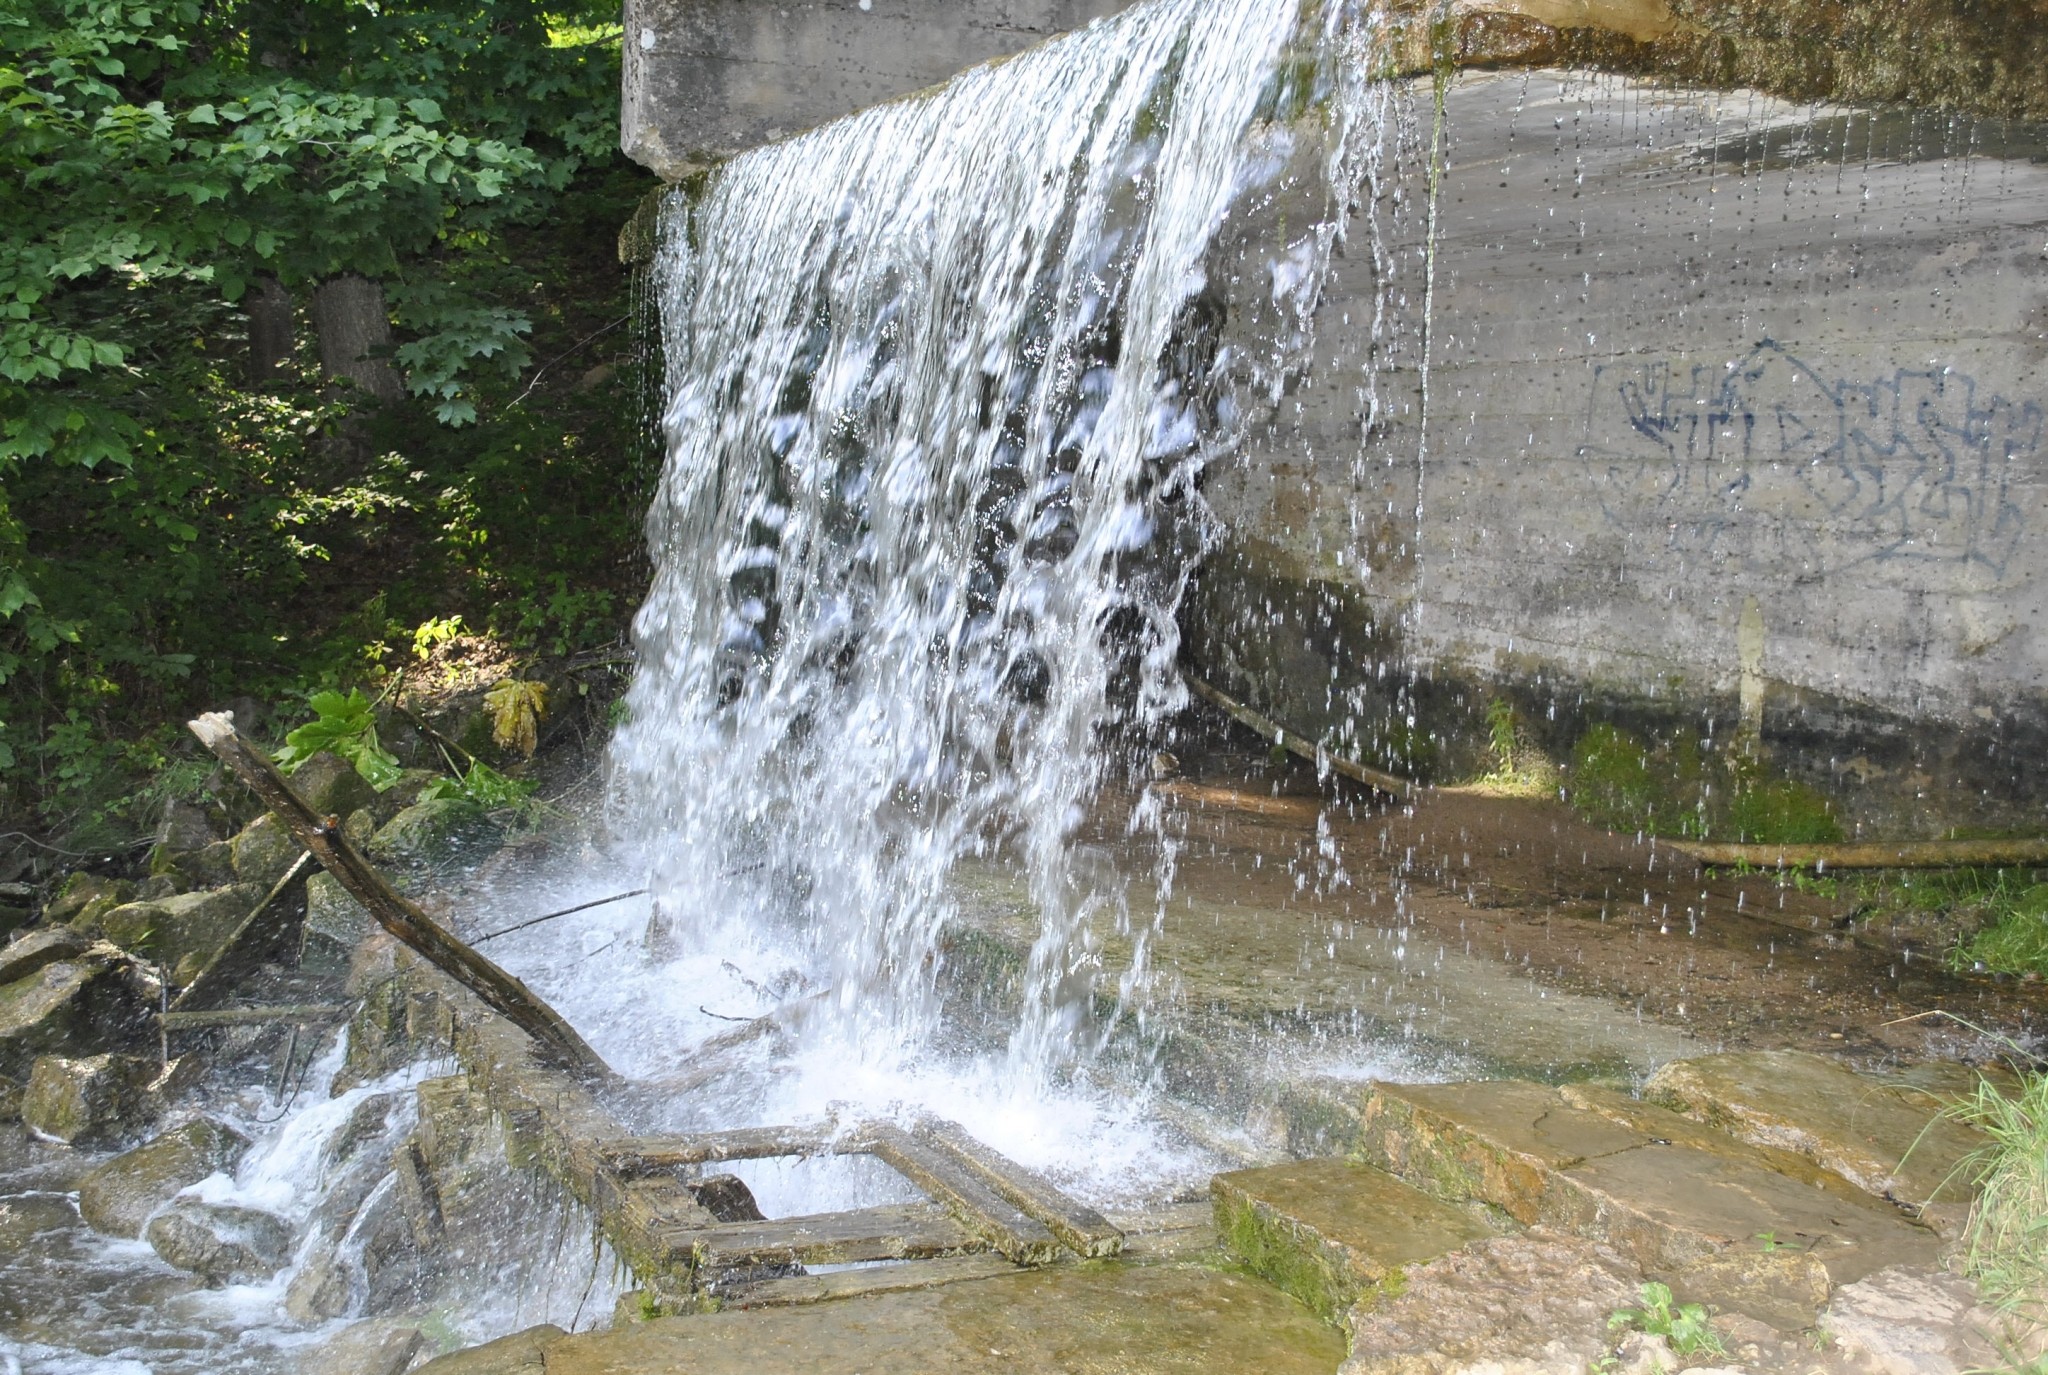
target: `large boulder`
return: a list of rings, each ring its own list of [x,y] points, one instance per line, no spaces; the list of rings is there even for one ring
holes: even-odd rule
[[[267,891],[256,884],[239,884],[205,891],[179,894],[149,902],[136,902],[113,909],[102,919],[102,931],[114,943],[167,967],[177,968],[193,956],[200,962],[214,954]]]
[[[78,1209],[85,1221],[100,1232],[124,1238],[138,1238],[150,1216],[184,1189],[219,1171],[230,1169],[250,1145],[247,1138],[220,1122],[204,1117],[192,1120],[99,1165],[84,1176],[79,1185]]]
[[[114,1139],[133,1126],[147,1108],[149,1086],[159,1072],[156,1063],[143,1057],[105,1053],[81,1058],[43,1056],[35,1060],[21,1103],[22,1123],[41,1138],[69,1145],[87,1145]]]
[[[317,816],[345,818],[358,809],[372,805],[378,797],[375,788],[338,754],[323,751],[306,760],[291,776],[290,783],[293,790]]]
[[[33,903],[35,890],[32,885],[20,883],[0,883],[0,940],[8,939],[15,932],[29,926],[34,919]]]
[[[462,798],[443,798],[421,802],[405,809],[377,831],[369,846],[370,857],[380,862],[398,866],[433,868],[482,858],[502,843],[503,833],[477,805]]]
[[[55,897],[45,906],[44,919],[47,924],[73,923],[83,929],[97,929],[98,918],[111,908],[136,899],[136,885],[128,880],[108,878],[82,871],[71,874]]]
[[[365,909],[351,897],[334,876],[320,871],[307,880],[307,908],[305,923],[310,957],[321,963],[319,956],[324,953],[328,962],[339,961],[341,969],[346,967],[347,954],[377,926]],[[329,948],[324,952],[313,950],[314,942],[325,942]]]
[[[24,1087],[19,1081],[0,1075],[0,1123],[19,1121]]]
[[[88,934],[63,926],[54,926],[30,932],[0,949],[0,986],[8,985],[37,973],[50,964],[65,960],[76,960],[95,944]]]
[[[25,1080],[36,1057],[47,1054],[88,1055],[121,1047],[139,1039],[147,1029],[156,999],[152,983],[110,946],[97,945],[76,958],[53,961],[32,974],[0,986],[0,1074]]]
[[[276,1215],[250,1208],[180,1198],[149,1221],[144,1236],[159,1256],[172,1266],[195,1273],[215,1285],[267,1279],[285,1266],[291,1257],[293,1238],[291,1224]]]
[[[237,880],[270,889],[285,875],[302,852],[302,847],[275,815],[266,812],[237,834],[230,843],[234,873]]]
[[[217,813],[200,803],[178,799],[168,805],[155,837],[156,851],[175,854],[195,851],[222,839]]]

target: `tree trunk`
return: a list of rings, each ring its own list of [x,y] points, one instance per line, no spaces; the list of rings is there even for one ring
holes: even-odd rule
[[[385,402],[401,400],[405,393],[398,371],[385,359],[371,354],[388,348],[392,338],[382,283],[351,274],[328,279],[315,290],[311,307],[323,369],[329,376],[349,380],[366,392]]]
[[[267,380],[289,361],[295,349],[295,304],[289,291],[274,277],[265,276],[257,279],[244,301],[248,316],[249,360],[251,381],[260,384]]]

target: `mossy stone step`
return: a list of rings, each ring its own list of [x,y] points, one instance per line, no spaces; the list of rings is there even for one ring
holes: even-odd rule
[[[1958,1095],[1866,1078],[1832,1060],[1805,1052],[1781,1050],[1719,1054],[1667,1063],[1646,1084],[1643,1096],[1732,1136],[1803,1155],[1866,1190],[1921,1210],[1929,1225],[1952,1237],[1965,1215],[1971,1192],[1967,1172],[1958,1169],[1967,1156],[1988,1143],[1981,1132],[1941,1115]]]
[[[1211,1183],[1219,1239],[1225,1250],[1249,1269],[1300,1300],[1328,1322],[1338,1322],[1363,1296],[1399,1292],[1406,1267],[1436,1258],[1493,1232],[1474,1211],[1441,1201],[1374,1167],[1347,1160],[1326,1157],[1216,1175]]]
[[[1731,1308],[1784,1330],[1812,1324],[1834,1285],[1852,1282],[1890,1264],[1933,1264],[1940,1240],[1897,1209],[1806,1159],[1711,1132],[1653,1105],[1579,1089],[1577,1098],[1555,1087],[1523,1081],[1428,1086],[1373,1084],[1364,1107],[1360,1157],[1447,1201],[1478,1200],[1519,1221],[1606,1243],[1687,1299]]]

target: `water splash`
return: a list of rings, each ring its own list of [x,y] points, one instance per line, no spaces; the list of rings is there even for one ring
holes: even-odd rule
[[[937,1028],[935,977],[955,862],[1002,849],[1023,861],[1039,918],[1009,1064],[1034,1079],[1085,1047],[1103,924],[1137,928],[1126,1001],[1142,983],[1145,925],[1073,863],[1071,838],[1097,788],[1118,770],[1129,733],[1182,707],[1175,610],[1211,531],[1195,481],[1304,353],[1311,309],[1358,170],[1370,21],[1288,0],[1152,0],[1087,30],[725,165],[669,209],[656,269],[669,371],[668,464],[649,524],[657,575],[636,627],[641,665],[615,745],[617,829],[637,842],[653,878],[653,940],[681,956],[767,944],[798,953],[777,984],[873,1056],[925,1045]]]

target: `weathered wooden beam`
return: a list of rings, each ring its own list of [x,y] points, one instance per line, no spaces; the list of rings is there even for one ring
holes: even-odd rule
[[[2048,839],[2009,839],[1900,842],[1858,842],[1794,845],[1715,843],[1665,840],[1660,843],[1709,865],[1728,866],[1746,865],[1760,869],[1800,868],[1855,869],[1986,867],[2015,867],[2048,864]]]
[[[161,1013],[160,1021],[166,1032],[228,1026],[294,1023],[336,1022],[344,1019],[351,1010],[346,1004],[305,1004],[180,1011],[172,1010]]]
[[[710,1163],[791,1156],[806,1157],[839,1153],[863,1153],[865,1148],[851,1143],[841,1144],[823,1129],[812,1127],[759,1127],[671,1136],[635,1138],[608,1145],[603,1154],[605,1166],[624,1178]]]
[[[279,951],[283,937],[293,929],[287,906],[293,891],[302,887],[317,864],[311,852],[306,850],[232,933],[169,1008],[172,1013],[196,1011],[217,1005],[227,990]]]
[[[1044,1264],[1057,1256],[1061,1245],[1047,1226],[993,1191],[982,1179],[952,1156],[918,1140],[894,1124],[872,1124],[859,1133],[858,1143],[910,1180],[1008,1259],[1022,1265]]]
[[[1071,1198],[1048,1181],[1004,1157],[948,1120],[931,1117],[917,1124],[912,1136],[954,1160],[1023,1212],[1044,1224],[1063,1244],[1083,1258],[1107,1257],[1123,1249],[1125,1234],[1094,1209]]]
[[[188,724],[196,737],[250,787],[297,838],[381,926],[531,1037],[543,1056],[587,1081],[611,1081],[614,1076],[596,1052],[547,1004],[533,995],[521,982],[438,924],[421,908],[399,892],[344,839],[339,817],[318,817],[290,787],[265,754],[238,734],[228,714],[206,713]]]
[[[689,1252],[699,1277],[713,1278],[713,1272],[792,1264],[839,1264],[944,1256],[987,1250],[988,1243],[944,1208],[929,1202],[884,1206],[803,1217],[678,1229],[659,1236],[679,1252]]]
[[[1339,774],[1398,798],[1406,798],[1413,787],[1408,781],[1338,755],[1275,722],[1199,678],[1189,674],[1188,683],[1195,693],[1259,735],[1281,745],[1290,752],[1315,764],[1319,770],[1326,767]]]

